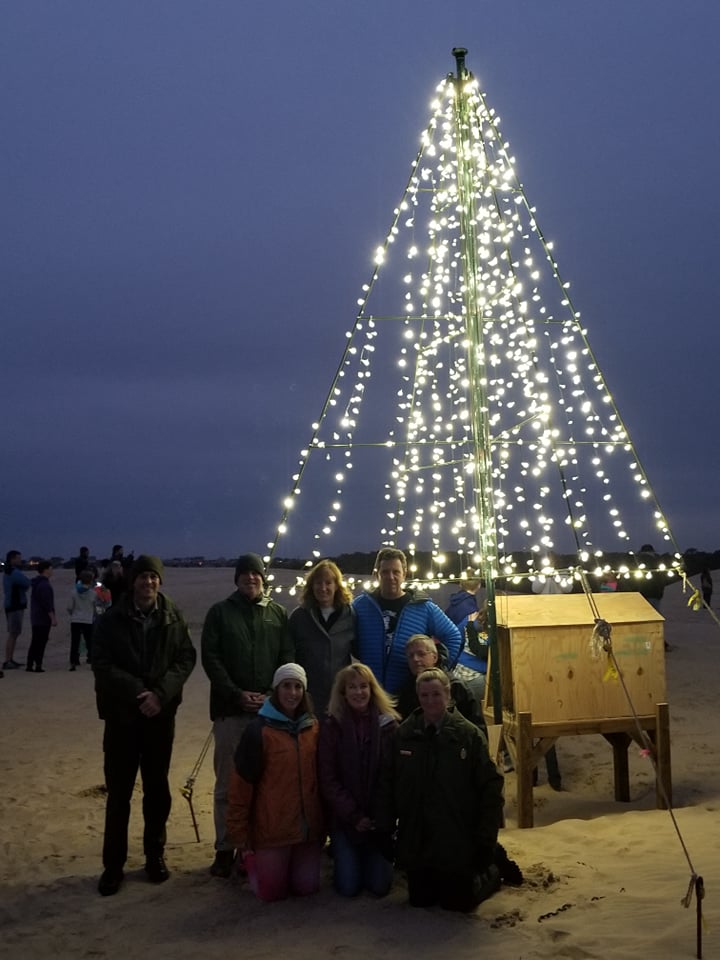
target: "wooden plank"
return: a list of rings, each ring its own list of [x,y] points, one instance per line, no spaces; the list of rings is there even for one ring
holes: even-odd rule
[[[518,828],[531,828],[534,822],[533,803],[533,789],[532,782],[533,770],[536,765],[533,754],[532,717],[530,713],[520,713],[517,719],[516,738],[516,755],[515,759],[517,790]]]
[[[496,619],[498,624],[511,628],[537,626],[542,627],[564,625],[594,625],[595,615],[590,602],[584,593],[562,595],[506,594],[496,596]],[[592,593],[592,603],[597,609],[599,616],[612,624],[643,622],[662,623],[664,619],[640,593]]]

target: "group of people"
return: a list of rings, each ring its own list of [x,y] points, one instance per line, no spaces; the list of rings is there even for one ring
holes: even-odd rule
[[[235,568],[233,594],[209,608],[202,631],[200,658],[210,681],[210,708],[214,737],[214,802],[215,854],[210,873],[225,879],[242,870],[255,894],[264,901],[312,893],[319,888],[323,847],[329,835],[335,888],[350,897],[365,889],[380,897],[391,888],[395,863],[406,871],[410,903],[469,911],[505,882],[521,883],[521,876],[496,840],[502,817],[502,777],[489,756],[480,712],[466,685],[453,674],[463,650],[467,618],[456,625],[432,601],[406,588],[407,564],[403,552],[388,547],[378,553],[374,570],[378,586],[353,600],[335,563],[323,559],[307,575],[300,606],[291,613],[268,596],[265,564],[256,553],[240,555]],[[100,894],[115,895],[123,883],[131,796],[138,768],[143,780],[145,870],[150,882],[161,883],[170,875],[164,857],[166,823],[170,808],[168,777],[176,711],[196,657],[184,617],[162,590],[163,566],[158,559],[143,554],[131,566],[127,593],[100,618],[94,630],[92,662],[99,714],[105,722],[104,746],[107,799]]]
[[[0,676],[7,670],[19,669],[24,665],[15,658],[30,593],[31,638],[26,657],[25,672],[44,673],[43,661],[52,628],[57,626],[54,589],[52,585],[53,565],[47,560],[39,560],[35,568],[36,576],[31,579],[22,571],[23,559],[20,551],[11,550],[6,553],[3,580],[7,634],[5,655]],[[128,585],[127,574],[131,565],[122,566],[123,548],[116,544],[111,558],[103,563],[104,570],[100,580],[98,568],[90,559],[88,547],[82,546],[75,561],[75,583],[67,603],[67,610],[70,620],[70,670],[74,671],[80,663],[81,646],[85,644],[87,663],[91,663],[91,647],[95,621],[113,602],[117,601]]]
[[[53,570],[51,562],[41,560],[37,565],[35,578],[29,579],[22,571],[22,554],[16,550],[9,550],[6,555],[3,577],[4,607],[6,616],[7,634],[5,655],[0,676],[4,676],[4,671],[18,669],[23,665],[15,659],[17,642],[22,632],[24,616],[28,606],[28,592],[30,596],[31,641],[27,652],[26,667],[27,672],[44,672],[42,663],[51,628],[57,625],[54,602],[54,592],[50,582]]]

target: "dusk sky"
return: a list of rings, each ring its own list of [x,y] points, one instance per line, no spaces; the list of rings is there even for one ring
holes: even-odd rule
[[[81,543],[102,558],[116,541],[139,553],[217,556],[264,550],[274,531],[299,458],[335,373],[360,293],[406,183],[437,83],[455,68],[452,47],[468,47],[467,63],[500,116],[526,191],[586,323],[588,337],[680,547],[720,548],[720,504],[717,492],[718,295],[720,6],[711,0],[505,0],[491,4],[482,0],[307,0],[141,0],[10,0],[0,14],[0,118],[2,136],[0,299],[3,408],[0,551],[73,556]],[[378,524],[352,503],[342,550],[376,547]]]

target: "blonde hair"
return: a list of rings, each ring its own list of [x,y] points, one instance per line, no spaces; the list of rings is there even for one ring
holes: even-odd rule
[[[417,633],[419,634],[414,634],[407,640],[405,648],[406,652],[412,647],[417,646],[421,646],[428,651],[438,654],[436,643],[428,635]]]
[[[313,587],[315,581],[321,572],[327,571],[335,581],[336,586],[333,598],[333,606],[338,609],[352,601],[352,594],[342,581],[342,574],[338,566],[332,560],[322,559],[312,568],[307,575],[301,598],[301,606],[308,608],[318,605],[314,596]]]
[[[379,683],[372,670],[364,664],[357,662],[341,669],[336,675],[329,700],[328,713],[339,721],[346,715],[348,708],[345,693],[347,686],[351,679],[358,678],[367,682],[370,688],[370,703],[374,704],[380,714],[386,714],[397,720],[402,718],[395,708],[394,701]]]
[[[451,692],[450,678],[444,671],[436,667],[432,667],[422,672],[416,677],[416,691],[422,683],[438,680],[449,696]]]

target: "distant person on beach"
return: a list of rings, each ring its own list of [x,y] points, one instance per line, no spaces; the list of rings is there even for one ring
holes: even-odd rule
[[[304,667],[308,680],[308,690],[312,698],[316,714],[320,719],[326,712],[336,674],[351,662],[351,654],[355,638],[355,615],[351,606],[352,596],[348,588],[343,584],[341,572],[334,562],[322,559],[308,573],[299,606],[289,615],[290,634],[295,648],[295,660]]]
[[[45,651],[49,638],[51,628],[57,626],[54,602],[54,591],[50,581],[53,571],[52,565],[49,561],[41,560],[37,567],[37,575],[31,582],[31,621],[32,633],[31,642],[27,656],[26,671],[40,673],[45,672],[42,665]]]
[[[102,585],[105,590],[109,594],[110,604],[118,602],[127,591],[128,587],[127,578],[120,560],[115,559],[111,561],[106,569],[102,579]]]
[[[87,663],[91,662],[92,639],[93,629],[98,603],[98,598],[94,586],[94,578],[93,571],[89,568],[82,570],[72,590],[67,606],[67,611],[70,616],[71,641],[70,646],[70,671],[75,671],[80,664],[80,650],[81,640],[85,642],[87,654]]]
[[[289,635],[287,610],[265,595],[266,581],[265,565],[258,554],[248,553],[238,557],[234,578],[236,589],[228,598],[212,606],[206,615],[201,642],[203,667],[210,681],[210,712],[215,740],[214,759],[215,784],[214,791],[215,858],[209,870],[213,876],[228,878],[231,874],[235,857],[235,846],[227,830],[228,789],[235,751],[245,729],[256,716],[271,690],[274,673],[281,665],[294,659],[294,648]]]
[[[638,566],[641,572],[640,578],[634,582],[637,590],[653,607],[657,612],[661,613],[661,604],[664,593],[666,579],[663,573],[658,571],[659,557],[651,544],[644,544],[637,555]]]
[[[84,571],[91,568],[89,556],[89,548],[86,546],[80,546],[79,554],[75,561],[74,567],[75,571],[75,577],[76,581],[80,578],[80,574]]]
[[[276,669],[271,682],[272,691],[244,731],[236,751],[229,786],[227,813],[227,834],[242,857],[252,891],[263,901],[278,901],[290,895],[303,896],[317,892],[320,884],[321,853],[326,834],[317,773],[318,721],[314,716],[304,671],[300,664],[289,662]]]
[[[14,659],[17,641],[22,631],[24,611],[27,607],[27,594],[32,582],[21,572],[22,558],[20,551],[10,550],[6,555],[3,577],[4,606],[7,626],[7,635],[5,657],[3,664],[3,670],[18,669],[22,665]]]
[[[550,551],[547,558],[547,566],[542,567],[546,572],[538,574],[532,581],[532,592],[536,594],[545,595],[556,595],[573,593],[574,581],[571,575],[563,575],[555,569],[556,559],[554,553]]]
[[[704,603],[709,607],[711,606],[711,602],[713,590],[713,581],[709,570],[706,566],[701,572],[700,579],[700,586],[702,593]]]
[[[331,818],[330,836],[332,845],[335,889],[343,896],[354,897],[364,889],[381,898],[389,892],[393,877],[390,834],[383,834],[376,829],[377,797],[380,769],[389,761],[393,737],[399,714],[369,668],[362,663],[353,663],[338,672],[331,694],[328,715],[321,722],[318,760],[321,794]]]
[[[177,607],[160,589],[164,573],[163,564],[156,556],[140,555],[134,563],[130,578],[130,592],[98,619],[93,639],[92,656],[98,714],[105,723],[103,743],[105,781],[107,792],[102,874],[97,887],[102,897],[116,894],[122,884],[128,849],[128,830],[131,800],[139,767],[142,778],[145,870],[150,883],[164,883],[170,875],[164,857],[166,826],[172,803],[168,779],[174,736],[176,712],[181,701],[183,686],[194,668],[196,656],[186,621]]]
[[[383,688],[393,696],[408,682],[409,674],[405,652],[407,640],[414,634],[423,633],[440,640],[447,647],[450,669],[455,667],[464,643],[459,629],[434,602],[403,587],[407,574],[407,561],[404,552],[395,548],[382,548],[377,554],[374,571],[379,583],[378,588],[363,593],[352,602],[357,617],[356,628],[357,639],[354,654],[357,659],[369,666]]]

